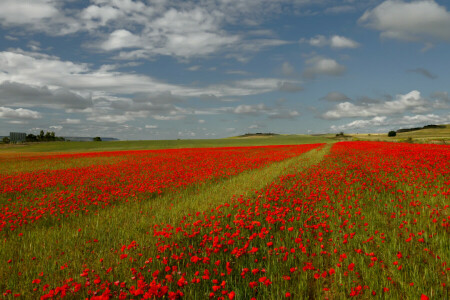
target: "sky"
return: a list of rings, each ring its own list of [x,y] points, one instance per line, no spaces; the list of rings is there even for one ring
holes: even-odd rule
[[[81,0],[0,0],[0,135],[8,135],[11,130],[37,134],[40,130],[55,132],[57,136],[92,136],[113,137],[124,140],[139,140],[205,138],[220,138],[258,132],[268,132],[284,134],[355,133],[381,132],[425,125],[450,123],[450,2],[445,0],[216,0]]]

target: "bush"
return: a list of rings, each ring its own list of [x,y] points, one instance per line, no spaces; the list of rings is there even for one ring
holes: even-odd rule
[[[396,131],[389,131],[388,136],[389,137],[395,137],[396,135]]]
[[[92,139],[94,140],[92,141],[102,141],[101,137],[96,137]]]

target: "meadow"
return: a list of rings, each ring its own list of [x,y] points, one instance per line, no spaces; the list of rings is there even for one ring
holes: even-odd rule
[[[2,239],[0,250],[0,298],[47,299],[53,298],[126,299],[182,298],[189,299],[340,299],[353,297],[357,299],[449,299],[450,228],[450,146],[440,145],[362,141],[332,143],[324,137],[277,136],[268,138],[238,138],[221,140],[112,142],[72,143],[50,143],[0,150],[0,235]]]

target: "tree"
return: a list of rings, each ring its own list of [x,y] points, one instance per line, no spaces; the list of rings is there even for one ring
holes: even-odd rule
[[[41,130],[39,135],[38,138],[41,142],[42,141],[44,140],[44,132],[45,131]]]
[[[8,137],[3,137],[2,142],[5,144],[9,144],[10,142],[10,138]]]
[[[396,135],[396,131],[389,131],[388,133],[388,137],[395,137]]]
[[[26,137],[26,142],[36,142],[38,141],[38,137],[36,135],[32,134],[28,134]]]
[[[44,140],[47,141],[51,141],[51,136],[50,132],[46,132],[45,137],[44,135]]]
[[[101,137],[95,137],[94,136],[93,141],[102,141]]]

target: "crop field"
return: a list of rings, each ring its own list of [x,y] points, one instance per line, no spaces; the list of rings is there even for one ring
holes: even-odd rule
[[[295,137],[284,138],[293,140],[291,145],[261,145],[261,139],[254,139],[258,146],[251,146],[251,141],[237,148],[234,140],[226,147],[207,148],[207,143],[196,148],[114,151],[116,146],[101,150],[77,148],[79,153],[59,151],[53,146],[40,145],[35,152],[21,149],[0,152],[0,299],[20,298],[25,299],[151,299],[346,299],[450,299],[450,146],[444,145],[377,142],[369,141],[326,143],[319,139],[308,144],[294,144]],[[138,144],[140,150],[150,145]]]

